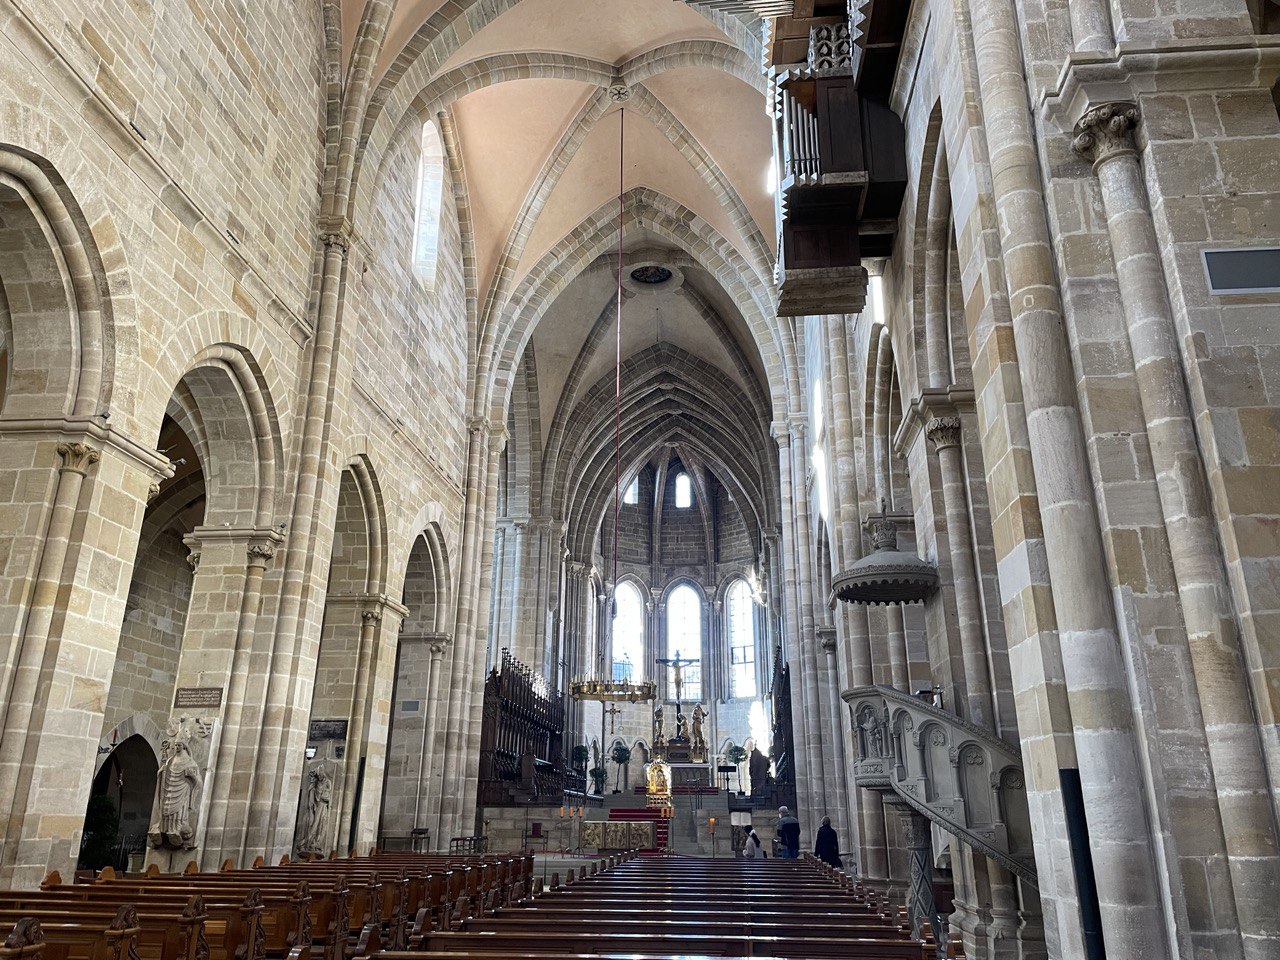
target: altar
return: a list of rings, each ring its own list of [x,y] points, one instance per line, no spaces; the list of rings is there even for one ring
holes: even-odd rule
[[[709,787],[713,785],[711,769],[709,763],[678,763],[668,760],[668,766],[670,770],[670,781],[672,788],[683,787]]]

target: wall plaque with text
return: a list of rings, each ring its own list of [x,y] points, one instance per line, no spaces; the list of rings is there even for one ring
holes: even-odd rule
[[[180,709],[217,709],[222,705],[223,689],[212,687],[187,687],[176,689],[174,703],[174,707]]]
[[[339,741],[345,741],[347,735],[348,721],[344,719],[319,719],[310,721],[308,732],[308,742]]]

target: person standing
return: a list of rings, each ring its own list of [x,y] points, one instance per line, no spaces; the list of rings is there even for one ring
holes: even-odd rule
[[[767,853],[763,850],[760,838],[753,828],[749,828],[742,853],[743,859],[750,859],[763,858],[767,857]]]
[[[821,825],[817,832],[814,853],[822,861],[837,868],[843,868],[842,860],[839,854],[839,843],[837,833],[831,825],[830,817],[824,817]]]
[[[777,827],[777,833],[780,848],[779,857],[785,859],[794,859],[799,856],[800,840],[800,826],[798,820],[792,816],[788,806],[779,807],[779,819]]]

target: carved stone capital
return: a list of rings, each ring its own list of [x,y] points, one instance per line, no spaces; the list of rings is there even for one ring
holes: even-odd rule
[[[200,563],[201,555],[201,551],[197,549],[191,549],[188,555],[187,561],[193,573],[197,571]]]
[[[61,442],[55,447],[62,460],[61,469],[79,473],[85,476],[90,466],[100,461],[100,454],[98,450],[82,442]]]
[[[1140,114],[1138,106],[1131,102],[1104,103],[1085,112],[1075,125],[1072,146],[1078,155],[1093,162],[1094,169],[1107,160],[1127,154],[1136,154],[1137,149],[1133,134],[1139,122]]]
[[[361,612],[361,616],[363,623],[375,626],[382,621],[383,615],[381,611],[376,609],[369,609]]]
[[[160,492],[161,486],[159,481],[154,481],[149,485],[147,501],[149,504],[156,499]]]
[[[321,240],[325,247],[338,249],[345,258],[354,240],[354,227],[345,217],[322,217],[319,226]]]
[[[961,437],[961,421],[959,417],[951,416],[931,418],[925,425],[925,433],[936,449],[940,450],[945,448],[959,446]]]
[[[259,564],[265,567],[273,559],[276,549],[276,544],[269,542],[251,542],[246,549],[249,565]]]

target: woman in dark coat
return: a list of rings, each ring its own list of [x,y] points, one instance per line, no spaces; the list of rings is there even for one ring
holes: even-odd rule
[[[830,817],[824,817],[821,825],[817,832],[814,854],[824,862],[841,869],[843,864],[839,854],[839,844],[836,832],[832,827]]]

